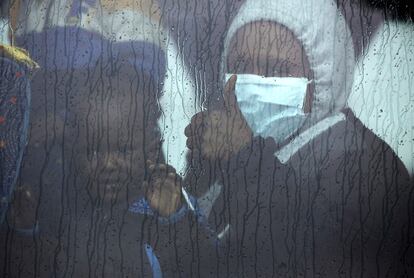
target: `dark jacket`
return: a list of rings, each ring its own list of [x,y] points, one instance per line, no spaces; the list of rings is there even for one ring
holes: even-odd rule
[[[208,219],[208,229],[191,213],[180,222],[148,233],[166,238],[154,244],[165,277],[293,277],[302,276],[337,277],[413,277],[413,219],[414,215],[413,188],[405,167],[388,145],[378,138],[347,110],[345,121],[339,122],[322,133],[301,149],[284,165],[273,155],[276,149],[272,140],[255,139],[253,143],[243,150],[228,163],[217,163],[215,169],[216,177],[222,186],[221,193],[215,201]],[[218,242],[214,237],[224,230],[228,223],[230,229]],[[208,173],[200,181],[215,180]]]

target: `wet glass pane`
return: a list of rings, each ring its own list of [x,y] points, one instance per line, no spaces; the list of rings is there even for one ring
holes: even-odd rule
[[[414,27],[411,1],[377,0],[176,0],[11,0],[0,2],[0,277],[372,277],[414,277]]]

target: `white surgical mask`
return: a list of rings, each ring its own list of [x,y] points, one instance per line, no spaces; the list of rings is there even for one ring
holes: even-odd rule
[[[250,74],[238,74],[235,90],[239,107],[255,136],[259,135],[263,137],[273,137],[277,143],[286,139],[301,127],[306,119],[306,115],[303,111],[303,107],[307,86],[309,82],[307,78],[282,77],[266,77]],[[231,74],[226,74],[226,82],[231,76]]]

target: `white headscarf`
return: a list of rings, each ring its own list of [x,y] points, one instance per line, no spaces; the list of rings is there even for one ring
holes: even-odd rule
[[[343,16],[337,8],[336,3],[332,0],[247,0],[241,8],[230,26],[225,42],[222,63],[222,77],[227,71],[226,63],[229,47],[232,38],[238,30],[249,23],[262,20],[275,22],[289,28],[302,44],[308,57],[314,76],[315,91],[312,102],[312,111],[310,115],[310,125],[314,125],[327,117],[337,115],[345,105],[352,86],[354,63],[354,53],[353,44],[348,27]],[[302,135],[301,142],[291,142],[296,146],[289,145],[283,150],[285,154],[282,160],[286,160],[306,142],[319,134],[318,130]],[[333,123],[328,119],[317,128],[326,128]]]
[[[312,108],[312,116],[315,120],[319,120],[330,114],[337,112],[345,106],[347,98],[350,92],[352,83],[354,63],[354,50],[350,33],[342,14],[338,10],[334,1],[328,0],[247,0],[233,21],[229,29],[225,43],[225,49],[224,58],[226,58],[231,39],[238,29],[251,22],[263,20],[273,21],[283,25],[293,32],[303,45],[315,77],[315,93]],[[227,65],[223,64],[223,73]]]

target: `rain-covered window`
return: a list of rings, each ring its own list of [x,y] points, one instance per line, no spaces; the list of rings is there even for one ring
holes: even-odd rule
[[[37,0],[0,1],[0,277],[392,277],[414,277],[414,27],[411,2],[390,0]]]

